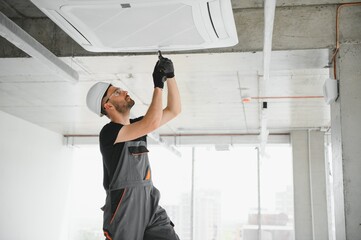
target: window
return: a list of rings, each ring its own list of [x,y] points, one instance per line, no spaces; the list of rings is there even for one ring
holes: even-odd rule
[[[177,147],[183,156],[177,156],[162,146],[148,146],[154,186],[160,190],[161,194],[160,205],[165,208],[171,219],[175,224],[175,229],[182,240],[252,240],[265,239],[294,240],[293,219],[292,148],[288,145],[267,146],[266,151],[268,157],[260,159],[260,167],[258,176],[258,158],[257,149],[253,146],[234,145],[222,152],[211,146],[191,146]],[[94,145],[74,148],[74,162],[69,202],[69,235],[71,240],[92,240],[103,238],[102,227],[102,212],[99,208],[104,205],[105,195],[102,184],[103,180],[102,160],[98,147]],[[257,220],[261,215],[261,222]],[[260,185],[257,184],[260,177]]]
[[[74,158],[72,172],[71,186],[68,206],[68,222],[69,240],[95,240],[104,239],[102,228],[102,221],[103,213],[100,208],[105,204],[105,192],[103,188],[103,170],[102,159],[98,145],[90,145],[88,146],[74,147]]]

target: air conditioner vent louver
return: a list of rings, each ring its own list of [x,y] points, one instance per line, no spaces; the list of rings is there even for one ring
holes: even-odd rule
[[[115,1],[97,0],[55,0],[51,1],[41,0],[31,0],[77,42],[89,51],[102,52],[128,52],[136,51],[141,52],[161,50],[187,50],[220,47],[233,46],[238,42],[230,0],[216,0],[208,3],[195,0],[191,2],[185,0],[149,1],[131,0],[127,3]],[[60,15],[64,20],[59,20]]]

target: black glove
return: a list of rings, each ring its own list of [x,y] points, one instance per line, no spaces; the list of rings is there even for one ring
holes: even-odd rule
[[[170,59],[166,58],[163,57],[161,51],[158,51],[159,57],[159,64],[160,68],[162,68],[164,72],[165,73],[167,78],[173,78],[175,76],[174,73],[174,67],[172,61]]]
[[[159,62],[161,61],[157,61],[156,66],[155,64],[154,70],[152,75],[153,77],[154,87],[158,87],[162,89],[163,89],[164,85],[165,80],[166,82],[167,77],[164,71],[164,68],[160,67]]]
[[[174,68],[173,64],[171,60],[167,58],[162,58],[164,57],[160,56],[159,65],[161,69],[163,69],[164,72],[167,78],[173,78],[175,76],[174,73]]]

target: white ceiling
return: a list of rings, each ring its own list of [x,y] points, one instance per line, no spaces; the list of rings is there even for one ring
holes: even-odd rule
[[[328,49],[322,50],[305,50],[272,52],[270,78],[264,96],[259,96],[259,82],[262,75],[262,52],[252,53],[217,53],[164,55],[172,59],[175,66],[175,72],[181,95],[183,111],[179,117],[157,131],[161,134],[179,135],[210,134],[258,134],[260,130],[260,115],[261,101],[257,97],[267,97],[268,105],[268,128],[271,133],[286,133],[294,129],[330,127],[330,110],[323,100],[322,86],[329,73],[329,69],[323,67],[328,63]],[[79,72],[80,79],[78,83],[73,84],[61,78],[46,66],[32,58],[0,58],[0,110],[61,134],[79,135],[97,134],[104,123],[109,122],[106,117],[100,118],[89,111],[85,104],[86,91],[97,81],[108,81],[129,91],[136,104],[133,110],[133,116],[144,115],[151,99],[153,85],[151,75],[157,57],[156,52],[154,55],[120,56],[75,57],[61,59]],[[251,102],[242,103],[242,96],[251,96]]]

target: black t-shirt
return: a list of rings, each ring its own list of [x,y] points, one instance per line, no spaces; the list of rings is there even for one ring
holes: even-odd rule
[[[122,124],[110,122],[104,126],[101,131],[99,136],[100,148],[101,153],[103,157],[103,168],[104,172],[103,185],[106,190],[109,189],[110,181],[112,180],[113,176],[118,164],[120,156],[124,146],[124,142],[119,143],[115,144],[114,143],[118,134],[118,133],[123,126]],[[134,140],[132,141],[146,141],[146,135]],[[130,123],[133,123],[142,119],[144,117],[139,117],[135,119],[130,119]]]

